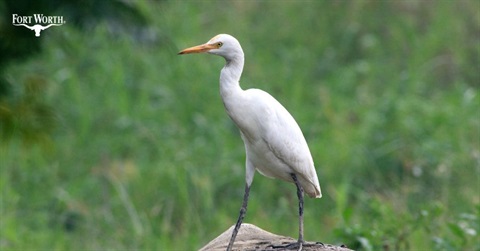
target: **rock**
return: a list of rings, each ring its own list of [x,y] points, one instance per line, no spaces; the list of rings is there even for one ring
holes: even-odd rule
[[[233,248],[233,250],[270,250],[274,251],[287,250],[297,250],[295,249],[288,249],[284,247],[279,248],[275,246],[283,246],[286,244],[293,243],[297,241],[296,239],[289,237],[282,236],[270,233],[252,224],[243,223],[237,235]],[[234,225],[211,241],[198,251],[225,251],[228,245]],[[305,251],[350,251],[352,250],[345,247],[337,246],[315,242],[305,242],[303,249]]]

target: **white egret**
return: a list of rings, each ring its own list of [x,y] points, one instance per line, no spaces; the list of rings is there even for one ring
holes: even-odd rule
[[[303,194],[304,190],[310,197],[318,198],[322,196],[318,179],[310,151],[300,128],[289,112],[274,98],[267,92],[257,89],[242,90],[239,83],[244,64],[244,55],[241,45],[232,35],[221,34],[212,38],[207,43],[182,50],[179,54],[200,53],[204,52],[221,56],[225,59],[226,63],[220,74],[220,92],[226,111],[240,131],[245,145],[246,155],[246,183],[244,197],[239,216],[231,237],[227,250],[231,250],[237,234],[247,210],[247,206],[250,188],[254,177],[255,170],[268,177],[281,179],[288,182],[292,182],[296,185],[299,202],[299,234],[298,241],[289,245],[297,246],[300,251],[304,245],[303,232]]]

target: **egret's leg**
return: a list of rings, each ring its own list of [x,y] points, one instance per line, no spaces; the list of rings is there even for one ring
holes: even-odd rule
[[[299,247],[298,251],[302,249],[302,245],[304,241],[303,238],[303,211],[304,203],[303,198],[304,200],[303,193],[303,189],[299,183],[297,178],[295,174],[292,173],[291,176],[294,181],[297,188],[297,194],[299,201],[299,236],[298,241]]]
[[[274,248],[275,249],[283,249],[281,250],[297,248],[298,251],[301,251],[303,248],[303,246],[312,246],[312,244],[308,244],[304,243],[303,236],[303,189],[299,183],[297,178],[295,174],[292,173],[291,176],[297,188],[297,194],[299,201],[299,237],[297,242],[292,243],[285,245],[271,245],[270,247]]]
[[[239,217],[236,224],[234,229],[232,233],[232,235],[227,248],[227,251],[231,251],[232,248],[237,234],[241,226],[243,220],[245,216],[247,209],[247,207],[249,195],[250,186],[247,184],[245,186],[245,191],[242,205],[240,211]]]

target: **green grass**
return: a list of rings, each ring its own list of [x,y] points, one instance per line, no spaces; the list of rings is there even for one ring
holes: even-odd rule
[[[321,200],[307,199],[305,207],[305,239],[337,244],[343,243],[358,250],[480,250],[478,239],[480,210],[480,107],[478,66],[480,62],[478,1],[436,1],[318,1],[246,1],[226,2],[222,1],[139,3],[139,7],[151,22],[142,32],[121,31],[103,23],[83,33],[66,25],[43,33],[45,52],[30,61],[10,68],[7,73],[15,94],[8,102],[42,108],[39,113],[17,114],[18,126],[10,139],[0,144],[0,185],[1,191],[0,250],[196,250],[235,223],[243,194],[244,174],[244,148],[236,128],[224,112],[218,89],[218,76],[224,59],[208,55],[176,56],[180,49],[205,42],[218,33],[228,33],[237,37],[245,50],[246,64],[241,83],[243,88],[260,88],[272,94],[292,113],[303,130],[315,161],[324,196]],[[248,213],[245,220],[276,234],[297,236],[296,195],[292,184],[269,179],[257,174],[252,187]],[[33,130],[33,136],[24,135]]]

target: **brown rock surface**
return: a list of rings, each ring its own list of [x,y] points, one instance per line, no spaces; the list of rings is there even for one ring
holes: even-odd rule
[[[295,249],[279,248],[274,246],[278,246],[296,242],[296,239],[289,237],[282,236],[270,233],[252,224],[244,223],[241,227],[234,243],[233,250],[272,250],[276,251],[285,250],[297,250]],[[234,225],[200,249],[200,251],[225,251],[231,236]],[[352,251],[349,248],[313,242],[306,242],[303,248],[304,251]]]

